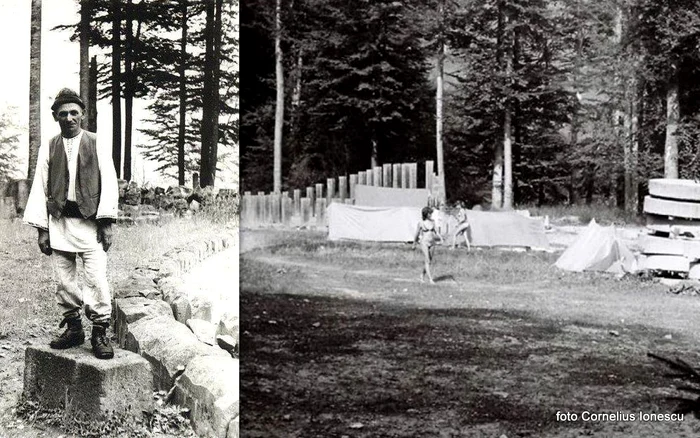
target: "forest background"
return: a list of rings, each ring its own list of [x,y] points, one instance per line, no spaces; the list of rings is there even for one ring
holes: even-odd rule
[[[201,175],[202,184],[236,189],[238,183],[238,3],[233,0],[50,0],[0,0],[0,32],[5,42],[0,51],[10,63],[3,73],[0,97],[0,179],[32,178],[38,145],[58,133],[58,125],[52,120],[50,106],[56,93],[65,86],[79,91],[89,105],[84,128],[99,132],[100,141],[111,145],[115,167],[121,178],[151,185],[191,184],[194,171]]]
[[[273,191],[275,128],[277,91],[282,89],[284,97],[280,168],[282,189],[294,189],[385,163],[435,160],[436,148],[443,147],[447,198],[504,209],[523,204],[606,203],[638,212],[650,177],[697,177],[700,155],[700,4],[689,0],[279,0],[241,0],[242,69],[241,74],[241,190]],[[436,98],[440,80],[444,79],[444,98]],[[435,135],[441,121],[444,135]]]

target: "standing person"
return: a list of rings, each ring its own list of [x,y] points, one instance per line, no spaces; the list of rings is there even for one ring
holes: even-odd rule
[[[107,277],[107,251],[112,243],[112,223],[117,219],[118,197],[118,185],[110,147],[97,142],[96,134],[81,129],[81,121],[84,117],[85,104],[75,91],[65,88],[58,93],[51,108],[54,119],[59,125],[61,133],[40,147],[35,175],[24,215],[24,222],[38,229],[38,244],[42,253],[51,256],[57,283],[56,298],[63,315],[59,328],[67,325],[66,331],[50,343],[51,348],[64,349],[83,344],[85,336],[81,321],[80,310],[85,304],[85,314],[92,322],[92,351],[98,359],[111,359],[114,353],[107,334],[111,313],[111,298]],[[82,259],[84,274],[84,290],[79,289],[77,274],[77,258]]]
[[[470,250],[470,243],[468,235],[468,231],[470,227],[468,222],[464,203],[460,200],[457,205],[458,209],[457,214],[457,223],[453,237],[453,243],[451,248],[454,249],[459,246],[458,241],[458,236],[462,234],[466,243],[468,250]]]
[[[431,284],[435,284],[430,268],[433,257],[433,249],[437,239],[439,239],[442,244],[443,241],[442,236],[436,231],[435,222],[430,218],[433,211],[431,207],[424,207],[421,212],[422,216],[422,220],[418,224],[413,245],[413,249],[415,249],[417,243],[419,243],[424,256],[424,266],[421,275],[421,282],[423,282],[426,273]]]

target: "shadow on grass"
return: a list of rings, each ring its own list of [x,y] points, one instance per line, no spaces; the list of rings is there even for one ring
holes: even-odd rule
[[[420,309],[353,300],[297,295],[256,294],[243,290],[241,294],[242,321],[241,352],[241,399],[245,408],[241,429],[265,436],[440,436],[443,430],[473,431],[481,425],[496,423],[500,431],[539,435],[568,425],[556,422],[556,411],[671,410],[672,406],[659,407],[649,394],[668,387],[661,371],[644,356],[646,349],[669,350],[675,346],[654,343],[663,336],[649,328],[634,327],[623,337],[612,337],[603,326],[563,323],[535,318],[523,313],[476,309]],[[348,434],[349,423],[362,423],[361,434]]]

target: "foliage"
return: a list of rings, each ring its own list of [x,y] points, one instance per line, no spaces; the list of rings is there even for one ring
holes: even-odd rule
[[[292,80],[287,80],[288,112],[285,134],[286,141],[283,153],[284,171],[289,174],[287,186],[296,187],[315,182],[320,178],[369,168],[373,155],[379,164],[401,158],[405,160],[426,156],[426,123],[431,115],[430,88],[427,78],[427,60],[419,43],[420,29],[411,25],[410,2],[386,1],[336,1],[305,0],[295,2],[284,15],[285,68]],[[260,169],[270,166],[261,156],[271,151],[273,114],[268,97],[270,92],[257,90],[242,99],[242,114],[245,132],[242,153],[243,181],[260,182]],[[268,10],[252,11],[260,2],[249,0],[243,3],[243,14],[250,14],[253,21],[245,31],[261,45],[271,44],[269,31],[270,21]],[[271,75],[266,73],[257,82],[269,90]],[[269,64],[272,54],[263,49],[264,60]],[[301,97],[294,102],[295,92]]]
[[[15,411],[17,416],[32,424],[36,423],[59,427],[64,432],[87,438],[91,437],[95,438],[112,436],[147,437],[153,436],[154,433],[180,437],[195,437],[188,418],[190,410],[178,406],[166,405],[163,401],[164,392],[162,391],[154,394],[154,407],[153,412],[143,413],[143,419],[124,415],[113,415],[104,420],[94,420],[85,415],[67,416],[63,409],[48,409],[41,406],[35,401],[21,398]]]
[[[448,197],[478,203],[489,201],[495,146],[504,140],[504,113],[509,110],[512,116],[514,190],[516,203],[620,202],[635,193],[624,193],[624,175],[636,174],[639,185],[636,196],[644,197],[647,179],[662,176],[667,123],[667,90],[672,83],[678,83],[681,119],[677,134],[681,177],[697,177],[699,158],[700,85],[695,79],[700,71],[700,4],[690,0],[563,0],[559,1],[491,0],[476,2],[466,0],[376,1],[297,0],[284,2],[283,29],[287,105],[283,151],[283,174],[287,188],[298,188],[335,176],[367,169],[375,140],[378,162],[403,162],[435,157],[432,146],[435,130],[429,65],[434,61],[440,35],[444,35],[448,50],[444,108],[444,140]],[[241,13],[250,59],[244,72],[249,83],[242,96],[242,184],[247,191],[267,190],[271,187],[274,86],[273,11],[268,1],[244,0]],[[625,160],[631,156],[635,147],[636,166]],[[440,3],[446,8],[444,19],[437,13]]]
[[[204,68],[204,17],[206,0],[188,0],[188,24],[189,30],[186,59],[180,59],[180,0],[151,2],[141,1],[122,5],[122,53],[129,52],[132,62],[131,74],[127,75],[123,67],[121,75],[121,91],[151,102],[147,108],[152,116],[142,120],[142,131],[148,140],[136,146],[143,148],[145,157],[158,161],[162,175],[177,175],[177,143],[179,120],[179,83],[178,66],[185,62],[187,76],[186,169],[191,172],[199,169],[200,138]],[[221,56],[219,136],[220,158],[236,153],[239,129],[237,101],[239,88],[237,27],[235,20],[237,5],[235,1],[225,1],[222,18],[222,43]],[[105,55],[104,62],[98,64],[98,98],[111,98],[112,9],[110,0],[92,0],[89,4],[92,16],[90,37],[91,45],[100,48]],[[78,24],[56,26],[53,30],[71,30],[73,41],[78,38]],[[133,37],[128,45],[126,35],[127,23],[131,23]]]
[[[11,174],[17,170],[17,158],[15,154],[18,146],[18,140],[19,134],[13,122],[11,114],[8,112],[0,114],[0,181],[9,179]]]

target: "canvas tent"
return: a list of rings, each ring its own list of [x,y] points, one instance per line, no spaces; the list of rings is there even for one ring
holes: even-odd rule
[[[617,237],[614,227],[602,227],[592,220],[586,229],[582,231],[574,242],[564,251],[555,264],[558,268],[571,271],[605,271],[619,273],[636,272],[638,268],[636,258],[629,248]]]

